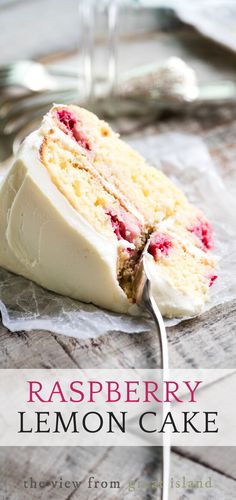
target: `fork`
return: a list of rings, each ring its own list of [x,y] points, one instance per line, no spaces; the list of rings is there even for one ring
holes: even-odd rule
[[[43,116],[49,109],[53,103],[58,101],[62,103],[73,102],[77,102],[78,98],[78,93],[76,89],[67,89],[69,90],[54,92],[49,92],[35,96],[30,95],[22,97],[10,97],[6,98],[0,102],[0,162],[3,162],[9,159],[17,150],[20,144],[27,134],[34,130],[38,125]]]
[[[140,260],[135,282],[137,303],[145,308],[150,313],[154,320],[157,329],[158,339],[160,344],[162,376],[162,380],[168,380],[169,376],[169,367],[168,344],[166,331],[163,319],[157,304],[153,296],[151,289],[151,279],[148,268],[148,249],[150,240],[147,241]],[[162,479],[161,500],[168,500],[169,498],[170,459],[170,452],[171,448],[170,443],[170,434],[168,432],[163,434],[162,463]],[[163,405],[162,412],[164,418],[170,408],[170,404],[168,403]]]
[[[47,67],[41,63],[30,60],[22,60],[4,65],[0,67],[0,88],[6,88],[11,86],[23,88],[32,92],[38,92],[48,90],[52,90],[60,87],[58,80],[54,77],[58,76],[74,78],[78,79],[79,77],[77,69],[61,66],[53,66]]]
[[[25,60],[12,63],[0,67],[0,87],[2,88],[12,86],[18,86],[26,89],[32,91],[40,91],[55,88],[55,79],[49,75],[48,70],[41,64],[33,61]]]

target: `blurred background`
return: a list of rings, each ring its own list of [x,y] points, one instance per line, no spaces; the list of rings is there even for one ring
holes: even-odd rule
[[[233,112],[236,99],[235,70],[236,60],[236,2],[232,0],[125,0],[37,0],[0,0],[0,161],[4,162],[16,151],[23,137],[38,125],[42,116],[50,107],[53,102],[73,102],[83,105],[114,122],[114,126],[121,132],[127,133],[144,122],[161,121],[170,117],[187,115],[211,117]]]

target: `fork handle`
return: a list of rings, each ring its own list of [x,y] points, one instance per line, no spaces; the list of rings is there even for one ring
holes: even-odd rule
[[[159,344],[160,342],[161,360],[161,364],[163,376],[161,381],[168,380],[169,376],[169,367],[168,344],[166,330],[162,316],[155,300],[152,294],[151,289],[151,285],[149,280],[147,280],[144,287],[144,303],[146,307],[151,314],[154,320],[157,329]],[[170,468],[170,450],[171,452],[170,433],[168,432],[163,434],[162,463],[162,481],[161,500],[169,500],[169,490]],[[163,417],[167,414],[170,409],[170,405],[171,404],[167,403],[162,407]]]

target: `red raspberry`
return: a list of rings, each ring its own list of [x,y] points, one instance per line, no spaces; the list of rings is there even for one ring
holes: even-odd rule
[[[169,255],[169,250],[173,247],[173,243],[171,237],[168,235],[164,233],[158,232],[156,232],[152,234],[150,242],[148,249],[148,252],[153,256],[155,260],[159,260],[161,257],[165,257]]]
[[[197,220],[197,224],[195,224],[188,228],[188,232],[189,231],[194,234],[201,241],[204,251],[211,250],[213,247],[213,240],[212,229],[208,221],[199,217]]]
[[[110,218],[114,233],[116,234],[118,240],[123,239],[132,243],[133,243],[137,236],[140,234],[141,226],[140,222],[132,214],[128,213],[121,209],[119,212],[113,209],[109,209],[106,213]]]
[[[69,110],[63,109],[58,111],[57,112],[57,117],[59,120],[66,128],[68,132],[76,141],[76,142],[80,144],[80,146],[87,150],[91,151],[91,147],[88,141],[86,136],[83,131],[79,130],[78,125],[78,121],[75,117]]]
[[[209,287],[211,287],[215,281],[218,277],[218,276],[213,274],[208,276],[209,282]]]

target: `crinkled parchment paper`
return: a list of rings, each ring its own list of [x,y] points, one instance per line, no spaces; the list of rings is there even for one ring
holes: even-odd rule
[[[167,0],[167,2],[163,2],[163,7],[172,7],[179,18],[183,21],[195,27],[199,32],[217,42],[232,50],[236,51],[236,42],[235,38],[236,22],[236,5],[235,0],[197,0],[193,1],[185,0]]]
[[[204,211],[213,224],[215,236],[215,252],[219,260],[218,265],[219,278],[211,289],[211,297],[205,308],[209,310],[216,305],[224,303],[236,297],[236,197],[227,190],[214,165],[202,140],[196,136],[173,133],[169,133],[158,136],[149,136],[145,138],[132,140],[131,144],[144,154],[150,163],[160,168],[183,189],[191,201]],[[12,332],[24,330],[40,329],[84,339],[98,336],[115,331],[134,333],[149,331],[152,327],[152,321],[144,317],[134,317],[112,313],[50,292],[21,277],[13,275],[0,268],[0,308],[3,324]],[[180,320],[167,320],[167,326],[177,324]]]

